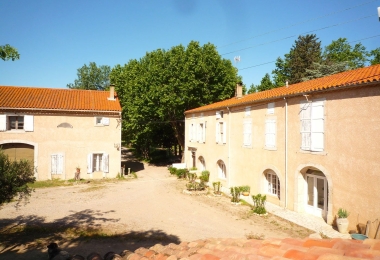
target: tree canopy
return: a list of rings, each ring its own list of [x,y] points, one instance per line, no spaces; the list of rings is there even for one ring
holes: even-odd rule
[[[12,61],[16,60],[20,58],[20,56],[16,48],[13,47],[8,44],[4,45],[0,45],[0,58],[5,61],[9,60],[11,59]]]
[[[81,68],[77,69],[77,74],[78,78],[74,80],[74,83],[67,84],[67,87],[73,89],[99,90],[104,90],[109,87],[109,77],[111,70],[110,66],[102,65],[98,67],[95,62],[90,62],[88,67],[85,63]]]
[[[123,109],[123,139],[135,147],[139,147],[144,155],[151,145],[162,145],[163,141],[184,146],[184,111],[229,98],[234,95],[236,83],[240,81],[236,69],[229,60],[222,59],[214,45],[209,43],[202,46],[197,41],[192,41],[185,47],[181,45],[175,46],[168,50],[159,49],[148,53],[139,60],[131,60],[123,66],[118,65],[114,67],[110,75],[111,81],[116,87]]]

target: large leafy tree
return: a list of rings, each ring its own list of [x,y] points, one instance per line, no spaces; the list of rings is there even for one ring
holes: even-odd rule
[[[264,77],[262,79],[260,83],[260,85],[256,86],[257,91],[263,91],[271,89],[275,87],[275,86],[271,80],[270,76],[267,72]]]
[[[215,46],[209,43],[202,46],[197,42],[192,41],[185,47],[181,45],[175,46],[168,50],[159,49],[148,53],[139,60],[131,60],[123,66],[118,65],[114,67],[110,75],[111,81],[115,86],[123,107],[123,139],[145,153],[151,146],[155,146],[164,141],[159,138],[164,132],[168,136],[173,136],[174,140],[166,141],[184,146],[184,111],[228,98],[234,95],[236,83],[240,81],[236,69],[229,60],[222,59]]]
[[[348,69],[354,69],[364,67],[367,61],[368,53],[365,47],[360,43],[358,43],[353,46],[352,47],[346,38],[339,38],[328,45],[324,47],[323,56],[324,61],[326,64],[330,64],[342,62],[347,62]]]
[[[348,69],[347,62],[336,62],[338,63],[326,64],[314,63],[312,69],[308,69],[306,70],[306,74],[304,78],[302,78],[302,81],[307,81],[313,79],[322,77],[334,74],[345,71]]]
[[[380,47],[375,49],[370,52],[369,56],[374,56],[372,57],[374,58],[370,59],[370,63],[371,65],[380,64]]]
[[[67,87],[73,89],[99,90],[105,90],[109,85],[109,77],[111,70],[110,66],[105,65],[97,66],[95,62],[90,62],[88,66],[85,64],[81,68],[77,69],[77,74],[78,78],[74,80],[74,83],[67,84]]]
[[[4,45],[0,45],[0,58],[5,61],[9,60],[11,59],[12,61],[16,60],[20,58],[20,56],[16,48],[13,47],[8,44]]]

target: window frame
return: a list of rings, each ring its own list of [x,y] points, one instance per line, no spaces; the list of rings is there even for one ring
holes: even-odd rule
[[[216,134],[215,132],[216,138],[216,143],[219,144],[226,144],[227,138],[227,125],[225,121],[218,121],[216,124]]]
[[[265,121],[265,145],[264,143],[265,149],[272,150],[276,150],[277,148],[277,139],[276,141],[277,135],[277,122],[276,118],[267,118]],[[271,134],[272,136],[273,134],[273,144],[272,144],[269,142]],[[273,124],[273,126],[270,125]]]
[[[94,173],[95,172],[99,172],[108,173],[109,171],[109,154],[104,152],[92,152],[94,153],[89,153],[87,156],[87,173],[90,174]],[[94,155],[96,155],[96,160],[94,157]],[[100,159],[99,160],[99,155],[102,158]],[[95,160],[95,164],[94,165],[94,160]]]
[[[7,114],[0,114],[0,132],[9,132],[13,131],[20,132],[33,132],[34,130],[34,117],[33,115],[21,114],[9,113]],[[18,128],[11,128],[11,120],[14,116],[16,119],[16,127]],[[22,125],[23,124],[22,128],[19,128],[18,125],[21,120],[17,119],[22,117],[23,119]]]
[[[50,173],[53,175],[62,175],[64,172],[64,165],[65,161],[64,154],[62,153],[55,153],[50,155]]]
[[[325,152],[325,107],[326,99],[318,99],[306,101],[305,99],[300,102],[300,131],[301,141],[300,150],[308,152]]]
[[[243,121],[243,145],[244,147],[248,147],[252,146],[252,122],[249,118],[247,121],[247,119]]]
[[[277,174],[273,171],[268,171],[265,173],[266,187],[266,193],[270,195],[275,196],[279,199],[281,199],[281,187],[280,180]]]
[[[225,164],[222,160],[218,160],[217,162],[218,176],[219,179],[223,179],[223,180],[227,179],[226,165]]]

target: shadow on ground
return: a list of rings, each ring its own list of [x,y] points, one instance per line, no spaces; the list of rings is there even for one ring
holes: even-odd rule
[[[23,216],[13,219],[0,219],[0,259],[28,260],[37,259],[47,259],[47,250],[46,246],[51,242],[56,242],[63,249],[67,251],[71,254],[78,254],[86,256],[92,252],[97,252],[103,255],[109,251],[113,251],[119,253],[124,250],[128,250],[133,251],[140,247],[150,247],[158,243],[165,245],[172,243],[177,244],[181,242],[177,236],[168,234],[160,230],[132,231],[125,231],[125,228],[120,227],[116,230],[107,230],[101,229],[101,225],[117,226],[118,219],[106,218],[107,212],[94,211],[89,209],[78,212],[75,212],[68,216],[53,222],[46,222],[44,218],[38,217],[34,215]]]

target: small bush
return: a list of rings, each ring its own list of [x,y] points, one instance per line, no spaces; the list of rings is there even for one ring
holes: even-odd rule
[[[179,179],[182,178],[186,178],[187,174],[188,174],[188,170],[186,169],[177,169],[175,174],[176,174]]]
[[[246,185],[244,186],[240,186],[241,193],[242,192],[250,192],[250,186]]]
[[[230,190],[232,197],[231,202],[236,203],[238,203],[240,200],[241,187],[231,187]]]
[[[210,172],[206,170],[207,171],[202,171],[201,174],[202,175],[198,178],[203,182],[208,182],[209,180]]]
[[[187,173],[186,176],[189,182],[192,182],[196,180],[197,176],[197,174],[195,173]]]
[[[212,183],[214,188],[214,193],[216,194],[220,194],[221,192],[220,191],[221,183],[219,182],[214,182]]]
[[[256,194],[258,195],[252,195],[252,198],[254,203],[254,207],[253,212],[257,214],[263,214],[267,213],[266,209],[265,208],[266,199],[266,195]]]
[[[171,166],[169,167],[168,168],[168,169],[171,175],[176,175],[177,168]]]

